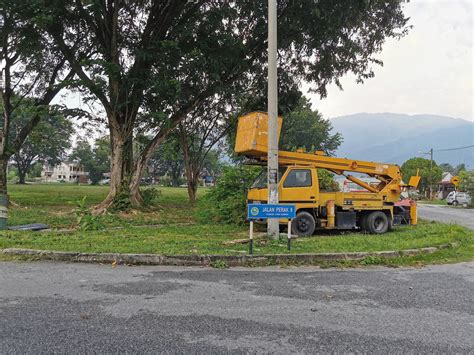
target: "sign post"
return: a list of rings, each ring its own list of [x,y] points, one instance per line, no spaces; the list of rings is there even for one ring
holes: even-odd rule
[[[267,219],[267,223],[273,220],[278,224],[278,219],[284,218],[288,219],[288,251],[292,250],[291,249],[291,223],[292,219],[296,217],[296,206],[287,204],[248,204],[247,217],[250,221],[249,244],[249,253],[253,255],[253,221]]]
[[[457,176],[453,176],[450,180],[451,183],[456,187],[458,186],[460,182],[460,178]]]
[[[454,189],[455,195],[454,193],[454,198],[456,198],[456,196],[457,188],[460,182],[460,180],[459,176],[453,176],[450,180],[450,182],[454,185]]]

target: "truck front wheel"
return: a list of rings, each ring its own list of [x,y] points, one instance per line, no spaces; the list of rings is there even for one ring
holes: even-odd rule
[[[389,221],[387,216],[384,212],[380,211],[376,211],[371,213],[367,216],[366,225],[366,226],[368,230],[371,234],[382,234],[386,232],[389,228]]]
[[[292,232],[299,236],[305,236],[312,235],[314,232],[316,223],[314,217],[309,213],[305,211],[302,211],[297,214],[296,218],[292,220]]]

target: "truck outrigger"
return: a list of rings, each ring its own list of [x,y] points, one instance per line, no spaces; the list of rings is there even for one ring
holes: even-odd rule
[[[297,214],[292,223],[292,233],[299,235],[312,235],[317,228],[334,229],[358,229],[375,234],[384,233],[396,225],[417,225],[416,201],[400,201],[400,196],[403,189],[417,186],[420,176],[413,176],[407,186],[403,184],[399,165],[356,160],[326,156],[321,150],[310,154],[299,150],[295,152],[279,151],[279,181],[278,185],[279,201],[286,204],[292,203],[296,206]],[[267,157],[267,133],[268,115],[263,112],[253,112],[239,118],[235,148],[235,152],[248,158],[254,163],[265,164]],[[319,189],[318,169],[325,169],[333,173],[340,175],[364,188],[363,192],[324,192]],[[255,182],[248,192],[247,203],[268,203],[268,190],[266,184],[266,171]],[[369,184],[347,173],[350,172],[361,173],[375,178],[379,181],[376,185]],[[279,116],[279,133],[281,130],[282,120]],[[285,219],[280,221],[281,225],[286,223]]]

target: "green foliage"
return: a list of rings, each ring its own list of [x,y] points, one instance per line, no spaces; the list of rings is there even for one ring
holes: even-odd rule
[[[48,232],[41,233],[4,231],[0,233],[0,249],[18,247],[45,250],[58,250],[76,252],[106,252],[167,254],[174,255],[190,254],[207,255],[211,254],[242,255],[248,253],[248,244],[229,244],[228,241],[248,238],[248,228],[243,226],[199,223],[193,216],[194,207],[189,206],[186,189],[178,188],[163,188],[159,204],[164,208],[158,212],[149,211],[130,214],[104,215],[100,220],[108,227],[125,227],[120,229],[110,229],[84,232],[80,230],[72,233]],[[356,232],[322,231],[319,237],[299,238],[292,241],[292,253],[356,252],[412,249],[456,242],[461,246],[436,253],[412,258],[386,259],[383,263],[398,264],[411,264],[413,260],[420,260],[425,263],[470,261],[474,260],[474,231],[452,224],[430,223],[420,221],[416,227],[400,227],[387,234],[379,235],[368,235]],[[76,217],[73,212],[75,206],[68,203],[88,195],[84,207],[88,207],[101,201],[107,194],[107,187],[85,185],[79,186],[68,184],[36,184],[32,185],[12,185],[10,189],[11,199],[20,205],[9,208],[9,222],[13,225],[30,223],[35,220],[48,224],[54,228],[67,228],[76,223]],[[254,250],[256,254],[273,254],[286,253],[286,243],[266,241],[258,244],[258,248]],[[204,194],[211,189],[199,189],[199,193]],[[161,224],[161,228],[156,228],[156,224]]]
[[[474,170],[469,171],[465,170],[461,171],[459,175],[460,179],[460,183],[459,187],[461,191],[463,191],[468,192],[471,197],[471,205],[474,205]]]
[[[466,171],[466,169],[465,164],[461,163],[463,164],[459,164],[455,167],[453,172],[455,176],[456,175],[460,174],[464,171]]]
[[[163,176],[159,178],[159,184],[162,186],[173,187],[177,187],[182,185],[186,183],[186,181],[184,178],[180,177],[175,177],[173,178],[169,176]]]
[[[378,256],[371,255],[366,257],[362,260],[360,262],[361,265],[377,265],[382,264],[384,260],[382,257]]]
[[[203,162],[203,169],[211,176],[215,178],[221,173],[224,166],[220,159],[220,152],[216,149],[211,149],[206,155]]]
[[[74,209],[74,213],[76,216],[78,225],[80,230],[85,231],[96,231],[105,229],[105,225],[101,220],[101,216],[93,216],[90,211],[86,204],[87,195],[82,198],[76,202],[76,208]]]
[[[442,176],[442,170],[434,160],[430,169],[430,161],[431,160],[419,157],[415,157],[410,159],[403,163],[401,169],[403,180],[407,183],[411,176],[415,176],[419,168],[419,174],[421,177],[420,183],[418,187],[421,193],[423,193],[428,190],[431,183],[434,191],[437,183],[441,180]]]
[[[114,196],[114,199],[113,204],[107,209],[112,213],[128,211],[132,208],[128,187],[126,187],[122,189]]]
[[[32,165],[29,173],[28,174],[29,177],[32,178],[37,178],[41,177],[41,175],[43,168],[43,163],[38,161]]]
[[[443,170],[441,171],[445,172],[454,173],[455,168],[452,165],[448,163],[443,163],[438,166]]]
[[[161,191],[153,187],[149,187],[141,191],[143,200],[144,200],[144,204],[147,206],[151,206],[155,205],[158,201],[161,195]]]
[[[334,174],[325,169],[318,169],[318,173],[319,185],[320,191],[324,191],[329,192],[339,191],[339,187],[338,183],[334,180]]]
[[[175,136],[171,134],[164,142],[159,145],[148,162],[149,171],[155,176],[161,176],[160,183],[164,186],[174,186],[176,187],[181,185],[186,182],[182,177],[184,169],[184,161],[182,151],[179,142]],[[142,137],[140,138],[143,140],[146,138]]]
[[[225,261],[221,260],[217,260],[210,263],[210,266],[217,269],[225,269],[229,268],[228,264]]]
[[[15,168],[11,168],[7,170],[9,171],[8,172],[7,179],[10,182],[16,182],[18,179],[18,170]]]
[[[206,195],[199,201],[197,214],[200,221],[206,223],[220,222],[218,223],[243,225],[246,220],[246,195],[248,190],[259,173],[261,169],[257,167],[239,166],[234,167],[228,166],[223,169],[223,173],[217,181],[216,186],[210,189]]]
[[[44,152],[47,160],[56,157],[55,144],[64,144],[68,139],[67,135],[63,136],[59,129],[45,130],[49,135],[49,140],[41,139],[38,145],[38,133],[35,138],[31,132],[45,116],[53,115],[50,104],[57,94],[63,87],[68,78],[72,78],[74,73],[69,73],[64,58],[51,44],[51,40],[46,32],[36,26],[32,20],[35,15],[35,4],[29,1],[1,0],[1,38],[2,44],[0,57],[2,62],[2,90],[0,102],[2,113],[0,117],[0,125],[2,129],[0,143],[0,191],[7,193],[6,178],[6,170],[8,161],[15,155],[15,161],[18,166],[19,178],[20,182],[24,182],[26,173],[34,160],[39,159]],[[75,44],[76,35],[68,39],[71,43]]]
[[[179,125],[184,112],[188,113],[208,99],[214,98],[233,108],[236,95],[246,91],[262,109],[266,82],[267,5],[261,1],[236,1],[225,3],[209,1],[174,1],[169,3],[160,1],[118,1],[105,4],[97,1],[86,4],[80,1],[29,2],[36,13],[26,18],[53,39],[50,46],[66,55],[68,63],[91,76],[81,75],[74,85],[91,93],[88,99],[102,102],[107,116],[112,137],[117,137],[113,144],[131,147],[137,130],[152,132],[159,138]],[[403,13],[400,0],[377,1],[315,0],[283,1],[279,5],[279,64],[282,69],[279,74],[279,90],[282,98],[299,96],[298,86],[304,80],[313,91],[325,96],[327,86],[334,83],[340,87],[339,78],[351,71],[360,83],[373,76],[373,65],[382,64],[376,57],[387,37],[399,38],[407,34],[407,19]],[[124,164],[116,169],[129,173],[129,165]],[[79,34],[82,40],[78,45],[71,43]],[[125,151],[124,158],[131,156],[131,151]],[[149,115],[140,115],[144,112],[154,112]],[[148,154],[144,148],[139,154]]]
[[[79,160],[85,171],[89,172],[89,178],[94,185],[104,178],[103,174],[110,171],[110,143],[108,137],[103,137],[96,139],[94,147],[92,147],[88,141],[84,139],[78,141],[70,156],[70,160]]]
[[[323,118],[321,114],[317,111],[312,111],[310,101],[306,98],[302,96],[296,108],[283,118],[283,122],[282,131],[280,137],[280,149],[285,150],[293,151],[297,149],[303,149],[309,152],[318,150],[322,150],[329,155],[333,154],[342,142],[342,136],[338,133],[331,134],[332,126],[329,120]]]
[[[23,99],[15,98],[16,108],[10,119],[10,125],[9,140],[13,141],[18,133],[23,127],[27,126],[34,116],[38,115],[40,119],[39,123],[33,128],[20,148],[14,151],[13,147],[9,147],[14,154],[13,161],[18,170],[19,182],[25,183],[26,174],[30,174],[32,168],[37,164],[37,170],[31,175],[38,176],[41,172],[43,163],[47,163],[51,165],[56,165],[66,157],[66,150],[70,148],[71,137],[74,132],[74,128],[72,122],[67,118],[63,114],[64,109],[57,106],[43,106],[39,107],[35,105],[35,101],[31,99]]]
[[[448,172],[453,174],[454,175],[459,175],[461,172],[466,170],[465,164],[459,164],[455,167],[448,163],[443,163],[438,166],[444,171],[442,172]]]

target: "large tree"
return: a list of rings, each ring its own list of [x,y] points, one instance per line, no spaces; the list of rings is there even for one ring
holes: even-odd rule
[[[56,108],[51,108],[29,135],[19,150],[14,153],[13,160],[18,170],[19,183],[24,185],[26,175],[31,169],[33,165],[38,162],[44,163],[45,162],[53,166],[57,164],[66,157],[66,150],[71,147],[71,137],[74,132],[73,123],[67,118]],[[38,114],[37,112],[29,110],[28,106],[22,109],[17,111],[12,122],[11,132],[14,136],[25,124],[30,121],[32,115]]]
[[[334,154],[336,150],[342,142],[342,136],[338,133],[332,133],[332,125],[330,121],[323,118],[319,112],[311,110],[311,104],[307,98],[302,97],[297,106],[288,114],[283,119],[282,131],[280,139],[280,149],[287,150],[304,149],[307,151],[321,150],[330,155]]]
[[[103,174],[108,172],[110,168],[110,141],[108,136],[102,137],[95,140],[94,147],[85,139],[78,140],[70,155],[70,160],[78,160],[84,168],[89,174],[89,178],[94,185],[104,178]]]
[[[404,181],[408,182],[411,176],[415,176],[418,172],[421,177],[419,185],[419,189],[422,194],[427,193],[431,187],[432,189],[441,180],[443,171],[436,163],[435,161],[432,162],[428,159],[423,158],[419,157],[414,157],[404,162],[401,167],[402,176]]]
[[[55,45],[63,54],[80,79],[79,84],[88,90],[94,99],[100,102],[107,117],[112,144],[111,187],[107,197],[99,207],[99,211],[115,202],[116,195],[129,194],[132,204],[139,205],[143,202],[138,186],[148,160],[159,145],[187,116],[195,107],[210,97],[223,96],[252,89],[263,93],[266,80],[265,66],[266,62],[267,14],[266,1],[233,1],[224,3],[210,0],[125,1],[117,0],[64,1],[51,0],[37,7],[46,29],[54,39]],[[311,0],[291,1],[279,1],[278,11],[279,33],[279,66],[280,94],[284,95],[288,87],[292,90],[303,80],[310,83],[313,91],[326,96],[326,86],[334,81],[339,86],[339,78],[347,72],[354,72],[360,81],[373,76],[372,65],[381,63],[374,57],[387,37],[399,37],[405,33],[407,20],[403,14],[400,0],[381,1]],[[140,122],[141,127],[146,126],[151,137],[147,145],[133,158],[133,138],[138,116],[141,111],[146,111],[147,122]],[[83,60],[71,44],[70,37],[77,33],[92,33],[82,44],[93,52],[91,60]]]
[[[226,101],[214,98],[205,101],[189,114],[179,125],[175,133],[179,142],[183,156],[187,183],[189,199],[191,203],[195,203],[199,180],[205,167],[205,164],[210,162],[207,158],[212,149],[219,143],[223,145],[223,138],[232,126],[231,122],[228,118],[231,114],[232,106],[228,106]]]
[[[184,161],[180,145],[176,135],[170,135],[156,150],[148,161],[148,171],[152,174],[154,178],[158,176],[162,178],[166,176],[169,180],[169,185],[177,187],[183,183]]]
[[[19,152],[27,138],[49,109],[49,105],[54,98],[68,80],[73,78],[74,72],[69,70],[63,55],[55,47],[50,45],[51,39],[47,34],[40,30],[31,19],[35,17],[34,6],[25,1],[11,0],[1,0],[1,25],[0,37],[1,47],[0,57],[1,65],[1,106],[3,113],[0,119],[0,193],[7,194],[7,183],[6,172],[8,162],[14,154]],[[27,100],[31,114],[28,119],[23,121],[21,125],[16,125],[15,133],[11,130],[14,125],[13,121],[17,112]],[[73,47],[80,41],[85,32],[77,32],[69,37],[69,43]]]
[[[471,198],[471,202],[470,205],[473,206],[474,204],[474,170],[466,171],[468,170],[462,170],[459,175],[460,177],[460,181],[459,190],[462,191],[468,192]]]

